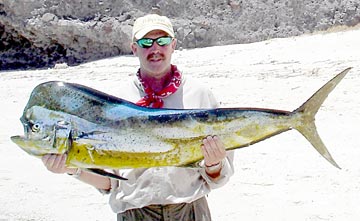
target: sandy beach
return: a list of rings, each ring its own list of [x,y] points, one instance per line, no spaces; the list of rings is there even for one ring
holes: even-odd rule
[[[360,219],[360,136],[357,128],[360,123],[360,27],[340,31],[280,39],[275,39],[251,44],[233,45],[176,51],[172,60],[184,74],[200,80],[211,88],[223,107],[257,107],[290,110],[296,109],[324,84],[338,73],[348,67],[354,67],[339,85],[330,95],[316,116],[316,123],[321,137],[334,158],[342,169],[335,168],[319,155],[307,140],[295,131],[286,132],[249,147],[237,150],[235,154],[235,174],[227,185],[222,188],[214,190],[208,197],[213,220],[218,221],[250,220],[255,221],[269,220],[314,221],[351,221]],[[23,129],[19,119],[33,88],[40,83],[53,80],[80,83],[117,96],[117,89],[129,82],[138,68],[138,59],[132,56],[121,56],[84,64],[74,67],[40,70],[0,72],[0,93],[2,124],[0,131],[0,221],[10,220],[23,221],[33,220],[40,221],[89,220],[94,221],[115,220],[115,215],[107,204],[108,196],[100,194],[96,189],[66,175],[53,174],[47,171],[40,160],[27,154],[10,141],[10,136],[23,134]]]

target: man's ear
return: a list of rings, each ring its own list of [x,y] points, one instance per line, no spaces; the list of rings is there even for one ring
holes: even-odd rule
[[[137,48],[136,43],[132,42],[130,46],[131,46],[131,49],[134,55],[137,56]]]
[[[175,50],[176,49],[177,39],[174,39],[171,46],[172,46],[172,49]]]

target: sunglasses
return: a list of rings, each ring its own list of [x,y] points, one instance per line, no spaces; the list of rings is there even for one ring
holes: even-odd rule
[[[148,38],[143,38],[136,41],[137,44],[142,48],[149,48],[153,46],[154,42],[156,42],[159,46],[163,46],[168,45],[172,42],[173,38],[170,36],[165,36],[154,39]]]

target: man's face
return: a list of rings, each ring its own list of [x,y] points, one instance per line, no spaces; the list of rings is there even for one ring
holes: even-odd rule
[[[143,48],[135,43],[131,45],[133,53],[139,58],[140,64],[141,73],[153,77],[160,78],[166,74],[170,69],[171,60],[171,56],[175,49],[176,45],[176,40],[174,39],[169,45],[159,46],[155,41],[152,46],[148,48]],[[156,39],[160,37],[167,36],[169,35],[165,32],[160,30],[154,30],[145,35],[144,38]]]

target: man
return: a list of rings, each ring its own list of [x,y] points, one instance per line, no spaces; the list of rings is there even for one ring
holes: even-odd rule
[[[226,153],[222,143],[217,136],[209,135],[199,145],[204,156],[203,167],[195,168],[161,167],[157,168],[120,170],[114,172],[129,179],[121,182],[86,172],[79,169],[65,168],[66,155],[46,155],[42,159],[46,167],[51,171],[57,173],[68,173],[104,192],[110,192],[110,205],[114,212],[118,214],[117,220],[200,220],[205,221],[212,220],[205,197],[212,188],[216,188],[225,184],[233,173],[233,153]],[[193,80],[185,78],[175,65],[171,65],[171,58],[176,46],[175,34],[171,22],[167,17],[151,14],[137,19],[134,23],[131,48],[135,56],[139,58],[140,66],[133,84],[121,94],[121,97],[134,102],[139,105],[157,108],[216,108],[218,104],[210,91]]]

